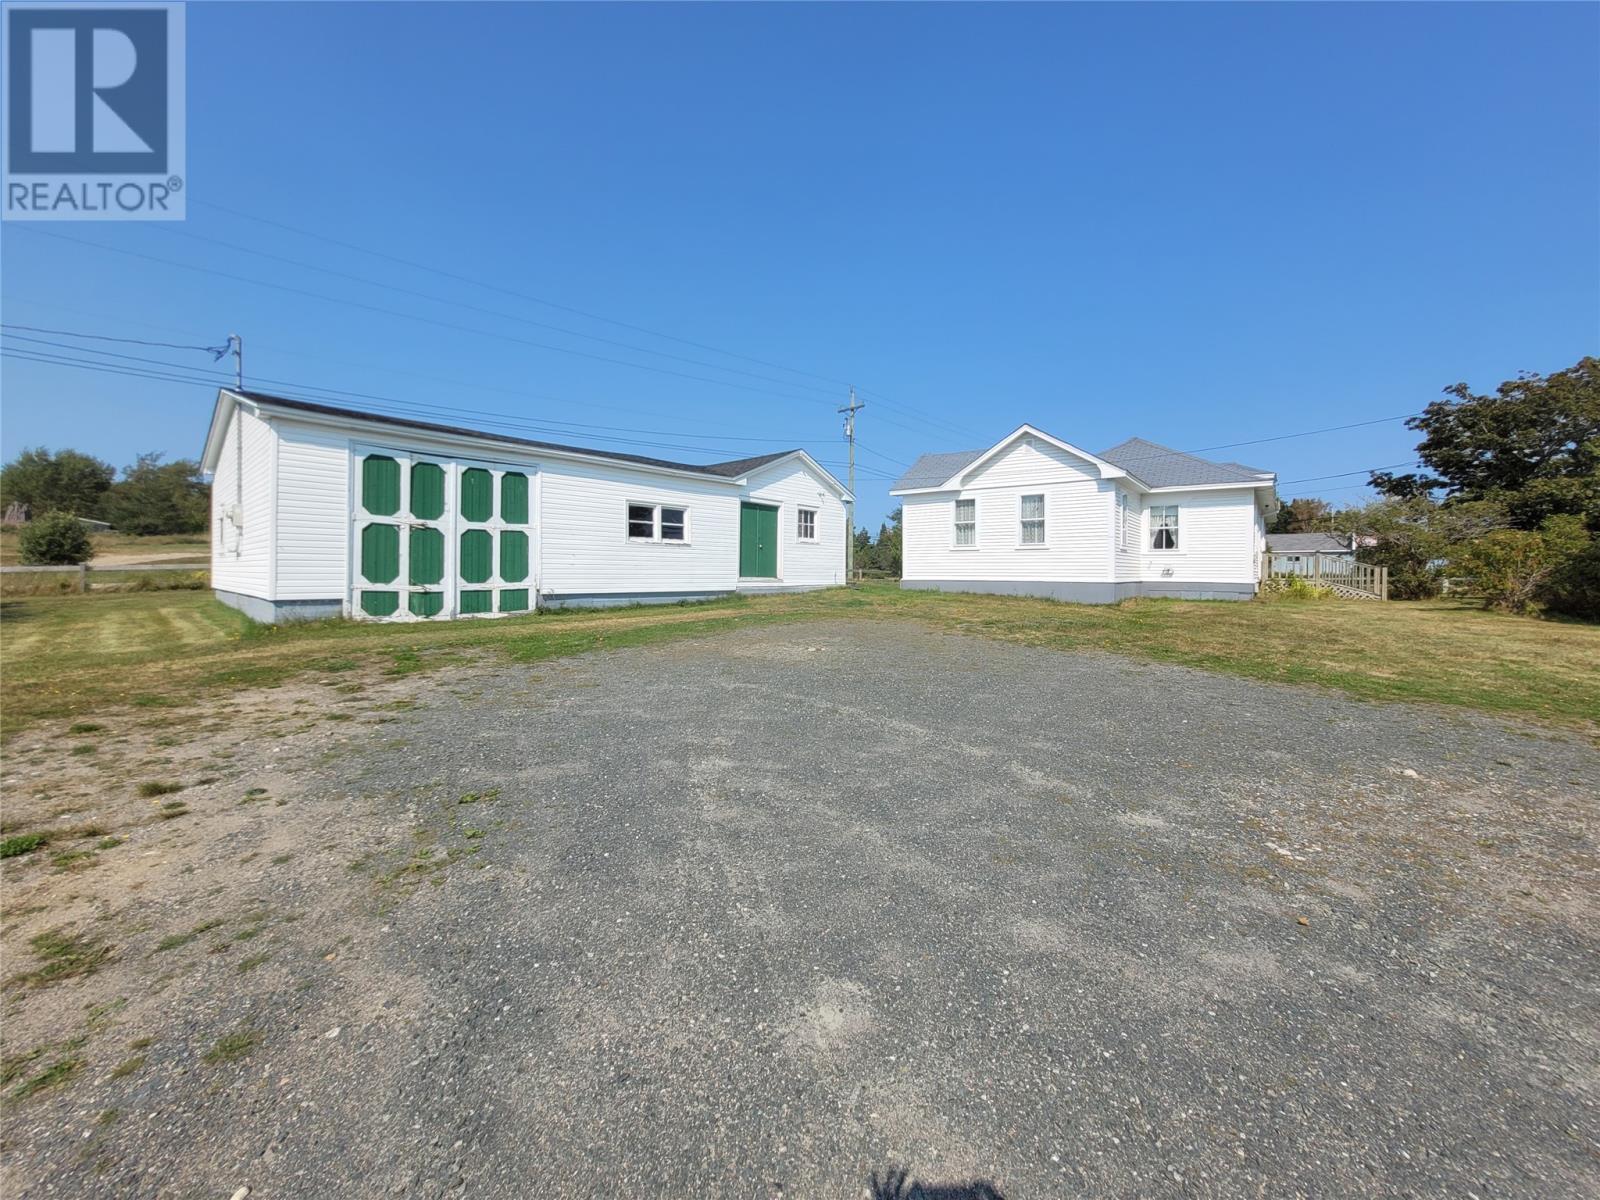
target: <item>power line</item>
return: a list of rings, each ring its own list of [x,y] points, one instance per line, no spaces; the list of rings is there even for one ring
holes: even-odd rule
[[[502,418],[548,431],[595,430],[669,437],[691,436],[703,440],[772,444],[813,440],[804,436],[762,436],[716,435],[668,430],[644,429],[559,420],[552,418],[531,418],[512,413],[445,405],[429,401],[405,401],[392,397],[289,380],[257,376],[260,381],[267,384],[435,411],[484,418]],[[164,361],[12,334],[10,340],[123,359],[156,367],[186,369],[183,365]],[[0,321],[0,329],[19,328]],[[55,331],[65,336],[94,336]]]
[[[668,368],[643,364],[535,341],[477,327],[460,324],[349,299],[242,276],[227,271],[190,264],[89,240],[81,239],[27,225],[18,225],[29,233],[232,281],[389,316],[582,358],[775,397],[790,401],[813,398],[781,393],[732,381],[694,375]]]
[[[422,291],[389,283],[201,235],[190,231],[163,227],[162,232],[253,255],[301,269],[314,271],[369,286],[497,318],[516,322],[638,353],[654,355],[683,363],[744,376],[783,387],[799,388],[827,395],[832,391],[814,385],[779,379],[749,371],[616,340]]]
[[[1420,465],[1416,459],[1405,462],[1375,467],[1337,473],[1316,477],[1310,477],[1294,480],[1282,481],[1279,486],[1286,486],[1329,479],[1342,478],[1347,476],[1389,470]]]
[[[0,322],[0,327],[63,336],[138,345],[149,347],[200,351],[214,354],[218,347],[163,342],[60,330],[4,322]]]
[[[199,200],[195,203],[244,219],[257,222],[329,244],[349,249],[381,259],[571,314],[705,351],[841,386],[848,386],[847,381],[724,349],[605,316],[381,251],[307,230],[279,221],[254,215],[210,201]]]
[[[1210,446],[1182,452],[1195,454],[1224,449],[1255,445],[1313,435],[1346,430],[1417,417],[1421,413],[1410,413],[1344,425],[1226,444]]]
[[[127,377],[216,388],[232,382],[224,375],[185,375],[177,372],[200,369],[181,368],[165,371],[113,363],[94,362],[25,348],[20,350],[0,349],[0,356],[43,365],[67,367]],[[591,435],[588,440],[674,451],[726,455],[728,449],[677,443],[669,443],[637,439]],[[370,404],[370,409],[380,410],[370,415],[384,415],[383,408],[398,409],[385,415],[416,417],[417,413],[405,411],[426,408],[397,401]],[[544,430],[521,421],[481,421],[482,424],[540,432],[563,432]],[[328,398],[315,395],[291,395],[284,398],[326,403]]]

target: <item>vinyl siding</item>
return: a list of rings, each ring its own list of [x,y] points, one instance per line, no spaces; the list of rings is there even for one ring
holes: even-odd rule
[[[1066,483],[1098,480],[1099,473],[1092,465],[1050,444],[1027,436],[1012,445],[999,455],[959,481],[963,488],[1013,487],[1026,490],[1035,490],[1034,485],[1053,482]]]
[[[749,477],[744,499],[779,505],[779,539],[778,584],[785,586],[843,584],[846,517],[844,505],[836,493],[802,461],[790,461],[756,471]],[[798,511],[802,506],[816,511],[816,541],[802,541],[798,535]]]
[[[235,412],[224,437],[211,490],[212,585],[214,589],[270,599],[272,562],[272,479],[276,433],[265,421],[241,409]],[[237,504],[242,513],[242,526],[236,526],[226,517],[230,507]]]
[[[738,498],[736,490],[726,485],[665,478],[622,466],[601,468],[580,463],[548,462],[543,464],[541,525],[537,534],[542,540],[542,590],[560,595],[711,591],[733,591],[737,582],[738,548]],[[626,508],[630,502],[679,506],[689,509],[689,535],[686,543],[637,542],[627,537]]]
[[[1254,491],[1243,488],[1226,490],[1159,493],[1143,496],[1140,565],[1140,579],[1149,582],[1254,582],[1258,575],[1256,550],[1259,518]],[[1153,505],[1175,505],[1179,506],[1179,550],[1171,552],[1150,551],[1151,527],[1148,509]]]
[[[903,497],[903,578],[909,580],[968,580],[1090,582],[1106,582],[1111,571],[1113,503],[1113,484],[1085,477],[1065,478],[1057,472],[1058,482],[1029,482],[932,495]],[[1020,543],[1020,508],[1022,495],[1041,493],[1046,497],[1046,539],[1043,547],[1023,547]],[[954,505],[957,498],[976,500],[977,549],[954,548]]]
[[[1132,489],[1116,488],[1125,498],[1126,507],[1122,511],[1122,519],[1126,527],[1126,537],[1119,540],[1117,536],[1117,515],[1114,491],[1112,523],[1114,579],[1118,582],[1137,581],[1140,577],[1143,521],[1142,516],[1144,502],[1139,494]]]
[[[343,599],[348,591],[350,518],[350,437],[278,420],[278,512],[276,534],[276,599]]]

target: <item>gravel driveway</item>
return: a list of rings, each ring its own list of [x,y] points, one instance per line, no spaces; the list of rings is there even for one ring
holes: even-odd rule
[[[786,625],[522,668],[470,667],[417,684],[420,703],[380,722],[320,727],[243,760],[315,826],[277,880],[245,871],[210,905],[291,903],[309,915],[273,961],[244,974],[222,955],[195,954],[163,997],[173,1025],[137,1076],[95,1078],[7,1117],[8,1194],[19,1196],[408,1196],[851,1197],[897,1163],[944,1196],[1576,1196],[1600,1193],[1596,824],[1600,756],[1583,737],[1428,709],[1384,706],[1097,654],[1057,654],[890,623]],[[261,1037],[239,1061],[202,1067],[196,1053],[234,1027]],[[171,915],[170,895],[142,911],[150,936],[202,914]],[[271,833],[270,806],[227,838],[230,852]],[[122,1119],[85,1133],[107,1108]]]

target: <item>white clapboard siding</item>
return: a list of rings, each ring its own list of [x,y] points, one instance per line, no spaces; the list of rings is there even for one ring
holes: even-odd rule
[[[1117,582],[1128,582],[1140,580],[1141,554],[1143,547],[1143,501],[1137,492],[1119,485],[1117,490],[1125,499],[1120,515],[1123,528],[1118,528],[1119,517],[1115,508],[1115,492],[1113,498],[1112,534],[1114,577]]]
[[[351,460],[350,437],[279,421],[276,580],[276,600],[323,599],[343,596],[347,589],[350,524],[348,517]]]
[[[738,498],[735,490],[724,484],[669,478],[617,464],[603,466],[553,460],[541,464],[540,502],[541,592],[563,595],[631,595],[647,593],[684,593],[733,590],[737,581],[738,537]],[[640,542],[628,537],[627,508],[629,502],[684,507],[690,511],[687,542]]]
[[[903,578],[907,580],[1106,582],[1111,569],[1112,484],[1080,477],[1066,482],[1041,482],[904,498]],[[1025,494],[1044,494],[1046,534],[1043,547],[1021,545],[1021,497]],[[954,506],[957,498],[975,500],[977,549],[957,548],[954,544]]]
[[[1257,531],[1260,518],[1254,492],[1244,488],[1211,491],[1161,492],[1145,495],[1141,538],[1141,579],[1147,582],[1179,582],[1253,583],[1258,577]],[[1152,533],[1148,512],[1150,505],[1178,505],[1179,509],[1179,549],[1171,552],[1150,549]]]
[[[844,553],[847,519],[844,505],[834,489],[802,461],[794,460],[769,465],[750,474],[743,499],[779,506],[779,586],[842,585],[845,572]],[[816,536],[814,540],[799,539],[799,511],[803,506],[816,512]]]
[[[975,470],[969,471],[958,483],[965,489],[1000,487],[1016,487],[1036,490],[1035,485],[1056,482],[1067,483],[1098,479],[1099,473],[1093,465],[1053,445],[1027,435]]]
[[[272,560],[272,473],[276,435],[272,428],[257,416],[238,409],[227,427],[212,482],[211,531],[213,553],[212,586],[218,590],[263,598],[270,596]],[[235,522],[228,514],[236,508],[241,521]]]

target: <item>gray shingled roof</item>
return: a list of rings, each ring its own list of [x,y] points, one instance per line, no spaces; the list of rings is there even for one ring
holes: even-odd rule
[[[1100,453],[1099,457],[1127,471],[1149,487],[1168,487],[1223,483],[1257,484],[1273,473],[1236,462],[1218,463],[1137,438],[1131,439]],[[892,490],[938,487],[989,451],[985,449],[959,452],[924,454],[892,485]]]
[[[1266,539],[1268,550],[1273,553],[1296,554],[1326,554],[1349,553],[1351,548],[1344,538],[1328,533],[1292,533],[1288,534],[1268,534]]]
[[[737,478],[760,466],[792,454],[792,450],[710,464],[691,464],[627,453],[534,440],[510,435],[393,416],[386,414],[288,398],[261,392],[247,390],[235,393],[250,399],[286,408],[327,415],[357,418],[407,428],[488,439],[513,445],[576,453],[624,462],[679,470],[726,478]]]
[[[892,486],[892,490],[935,487],[944,483],[953,475],[986,454],[988,448],[968,451],[924,454],[917,458],[910,467]]]
[[[1234,463],[1221,463],[1208,460],[1138,438],[1131,439],[1100,453],[1099,457],[1127,471],[1148,486],[1154,488],[1234,483],[1259,484],[1266,473]]]

